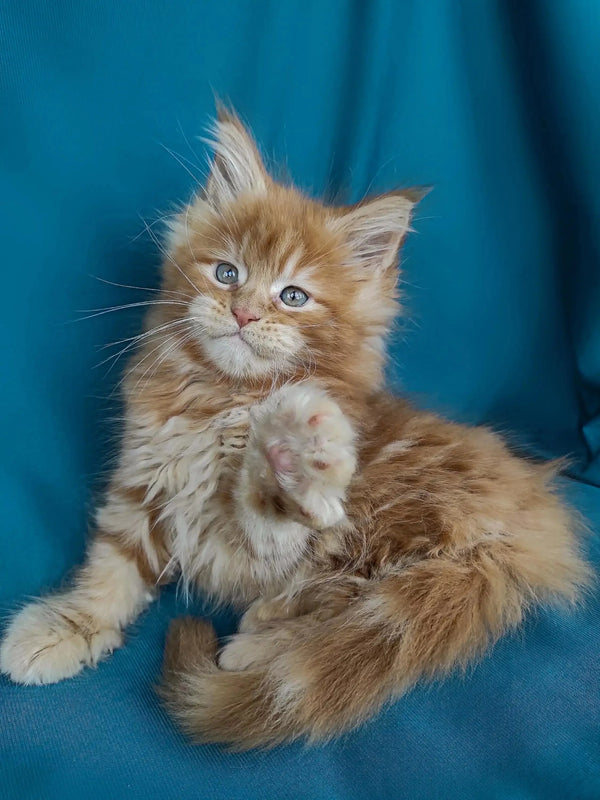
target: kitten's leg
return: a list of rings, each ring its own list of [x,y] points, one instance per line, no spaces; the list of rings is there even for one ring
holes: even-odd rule
[[[228,670],[244,670],[262,659],[262,637],[255,635],[265,632],[284,621],[302,615],[304,612],[298,599],[288,597],[282,594],[271,598],[259,598],[250,605],[240,621],[238,632],[229,639],[219,652],[218,664],[221,669]]]
[[[252,633],[260,630],[270,623],[276,620],[286,619],[297,615],[298,611],[296,602],[282,595],[270,598],[259,598],[252,603],[241,618],[238,629],[240,633]]]
[[[572,554],[550,571],[532,571],[529,556],[502,542],[489,543],[459,557],[444,556],[426,559],[379,580],[363,581],[357,594],[350,586],[337,591],[334,575],[331,582],[335,602],[346,606],[337,614],[317,620],[313,613],[276,621],[257,633],[244,633],[232,638],[217,665],[215,648],[207,649],[210,631],[202,621],[174,622],[167,641],[163,696],[183,728],[201,741],[229,743],[241,748],[270,746],[302,736],[312,741],[324,740],[360,724],[392,698],[397,698],[419,680],[438,677],[470,662],[498,637],[518,625],[526,608],[535,600],[573,600],[577,595],[577,586],[589,579],[585,565]]]
[[[273,597],[260,597],[252,602],[242,617],[238,629],[240,633],[258,633],[281,621],[310,614],[314,620],[318,621],[327,619],[341,612],[361,594],[367,582],[363,577],[338,575],[333,583],[329,580],[321,581],[316,580],[303,582],[299,591],[285,591]]]
[[[89,547],[86,563],[76,574],[73,588],[38,600],[24,607],[10,622],[0,647],[0,670],[16,682],[26,684],[52,683],[75,675],[87,665],[95,665],[99,659],[122,644],[122,628],[133,621],[153,597],[159,561],[158,554],[150,549],[148,533],[151,524],[147,511],[124,493],[113,491],[98,516],[99,531]]]
[[[323,528],[338,524],[344,517],[344,501],[346,489],[356,468],[356,458],[352,425],[336,403],[318,385],[308,382],[283,387],[251,413],[251,434],[247,449],[244,468],[245,500],[257,508],[265,498],[274,500],[294,517],[310,527]]]
[[[270,645],[272,632],[282,631],[284,625],[289,633],[299,625],[306,628],[306,617],[310,614],[310,625],[316,625],[332,618],[345,611],[352,602],[357,599],[364,590],[367,584],[366,579],[350,576],[336,576],[335,581],[315,582],[304,583],[301,590],[292,594],[284,592],[274,597],[259,598],[250,605],[240,621],[238,633],[231,637],[219,654],[218,663],[221,668],[227,670],[244,670],[263,660],[265,644]]]

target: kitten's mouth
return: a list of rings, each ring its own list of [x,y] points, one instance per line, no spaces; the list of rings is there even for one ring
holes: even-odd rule
[[[230,334],[227,334],[228,338],[238,339],[246,344],[248,344],[247,340],[242,336],[242,332],[243,331],[239,330],[235,332]]]
[[[242,335],[242,330],[237,331],[232,333],[224,334],[216,338],[225,338],[233,340],[237,340],[241,342],[249,348],[252,352],[256,352],[254,348]]]
[[[236,331],[218,334],[211,337],[214,341],[229,341],[233,356],[234,352],[239,357],[246,359],[250,357],[255,362],[264,365],[271,365],[273,360],[273,354],[267,351],[265,352],[260,342],[254,343],[249,342],[241,328]]]

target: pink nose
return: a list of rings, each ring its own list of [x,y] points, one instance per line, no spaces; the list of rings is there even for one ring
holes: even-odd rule
[[[253,321],[257,321],[261,318],[248,310],[241,308],[232,308],[232,313],[236,319],[240,328],[244,327],[249,323]]]

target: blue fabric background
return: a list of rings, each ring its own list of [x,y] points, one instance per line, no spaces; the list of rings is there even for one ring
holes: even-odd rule
[[[403,258],[407,319],[396,335],[390,379],[425,405],[457,419],[488,423],[511,434],[514,443],[544,456],[570,454],[574,478],[564,489],[595,531],[586,544],[597,564],[600,559],[600,225],[600,105],[600,4],[594,0],[344,0],[134,1],[0,0],[0,190],[3,260],[1,457],[0,606],[7,613],[23,597],[56,585],[82,554],[89,508],[110,458],[118,408],[110,398],[122,365],[94,367],[111,352],[99,347],[137,332],[141,308],[76,321],[81,311],[143,300],[145,294],[100,282],[95,278],[142,286],[156,286],[158,255],[139,217],[151,223],[187,197],[205,167],[204,147],[197,139],[213,110],[213,92],[229,99],[252,126],[265,152],[307,190],[356,200],[369,191],[432,182],[436,189],[421,203]],[[361,730],[323,748],[286,747],[267,754],[229,755],[215,748],[192,748],[174,730],[153,695],[167,621],[184,610],[171,591],[134,628],[128,646],[96,670],[54,687],[18,688],[0,680],[0,799],[31,798],[261,798],[349,798],[597,800],[600,795],[600,604],[596,593],[572,616],[544,610],[464,677],[415,691]],[[220,631],[231,631],[235,620],[221,616]]]

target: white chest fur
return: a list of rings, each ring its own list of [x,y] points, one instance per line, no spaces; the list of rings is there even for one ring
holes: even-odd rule
[[[239,452],[245,448],[249,423],[248,406],[238,406],[199,422],[184,415],[172,417],[163,426],[139,425],[128,433],[119,471],[126,484],[147,487],[146,502],[161,499],[160,519],[167,532],[170,557],[166,572],[179,573],[185,590],[192,584],[197,584],[205,591],[223,600],[244,602],[265,591],[278,591],[283,580],[292,573],[306,549],[309,531],[295,522],[284,523],[266,520],[233,499],[226,509],[217,490],[225,471],[232,469],[232,464],[239,466]]]

